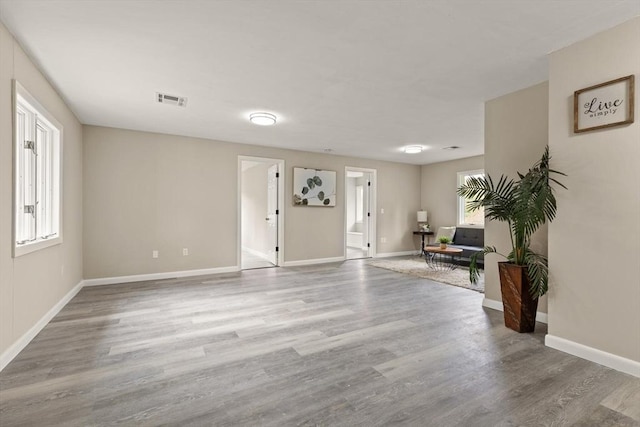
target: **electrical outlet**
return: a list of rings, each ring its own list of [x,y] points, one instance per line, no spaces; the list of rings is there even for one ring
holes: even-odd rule
[[[380,239],[381,243],[386,243],[386,237],[381,237]]]
[[[159,251],[157,250],[153,250],[152,253],[152,258],[154,258],[154,259],[159,257]]]
[[[183,248],[182,252],[183,254],[183,256],[187,256],[189,255],[189,251],[188,248]]]

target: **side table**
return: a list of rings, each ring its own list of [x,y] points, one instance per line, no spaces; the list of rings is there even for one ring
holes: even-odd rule
[[[425,236],[430,236],[434,235],[434,231],[413,231],[413,235],[421,235],[421,256],[423,255],[427,255],[425,251]],[[428,243],[428,237],[427,239],[427,245]]]

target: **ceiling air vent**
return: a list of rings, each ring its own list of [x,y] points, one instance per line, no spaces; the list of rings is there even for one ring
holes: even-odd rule
[[[182,97],[166,94],[160,93],[156,93],[157,102],[165,104],[178,106],[182,107],[186,107],[187,99],[186,97]]]

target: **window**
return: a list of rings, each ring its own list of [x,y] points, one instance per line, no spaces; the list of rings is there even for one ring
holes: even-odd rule
[[[14,256],[18,256],[53,245],[61,243],[60,209],[61,189],[60,175],[61,155],[62,127],[18,82],[14,81],[15,122],[14,129],[14,237]]]
[[[484,227],[484,208],[480,208],[479,210],[471,211],[468,208],[467,203],[467,199],[462,197],[458,196],[458,221],[457,225],[459,226],[480,227],[478,228]],[[484,170],[474,170],[472,171],[458,172],[457,176],[458,178],[457,187],[459,187],[472,177],[479,178],[484,177]]]

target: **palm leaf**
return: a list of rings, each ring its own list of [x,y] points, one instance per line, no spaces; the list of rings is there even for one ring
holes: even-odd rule
[[[548,287],[548,262],[547,258],[528,249],[525,258],[527,269],[527,273],[530,284],[530,292],[532,297],[537,298],[546,294]]]
[[[546,258],[531,251],[530,244],[532,235],[545,223],[554,219],[557,213],[557,203],[551,183],[567,189],[556,177],[566,174],[550,168],[551,156],[547,145],[541,158],[524,174],[519,172],[517,181],[502,175],[496,184],[490,176],[469,178],[457,191],[458,195],[468,200],[467,207],[472,210],[483,208],[487,221],[495,220],[508,223],[512,245],[512,249],[507,258],[510,262],[520,265],[526,265],[531,285],[531,293],[537,297],[546,294],[548,285],[548,266]],[[496,252],[495,247],[486,246],[482,251],[472,257],[470,265],[470,277],[473,283],[478,279],[476,260],[478,255]]]

